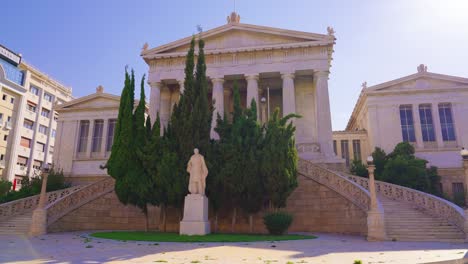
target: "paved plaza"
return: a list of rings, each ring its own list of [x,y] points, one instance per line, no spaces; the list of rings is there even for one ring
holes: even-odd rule
[[[319,234],[317,239],[309,240],[274,242],[232,243],[164,243],[125,241],[116,241],[103,239],[89,238],[87,232],[72,232],[66,233],[51,234],[34,238],[30,238],[18,236],[0,236],[0,263],[175,263],[179,264],[186,263],[280,263],[326,263],[351,264],[356,260],[361,260],[365,263],[426,263],[453,260],[461,260],[455,263],[465,263],[461,259],[468,256],[468,244],[458,243],[414,242],[368,242],[361,237],[323,234]]]

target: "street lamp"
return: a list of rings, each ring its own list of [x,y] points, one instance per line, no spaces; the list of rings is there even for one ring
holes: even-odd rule
[[[32,222],[30,228],[30,235],[34,236],[46,234],[47,232],[47,211],[45,210],[47,198],[46,187],[47,189],[47,181],[48,175],[50,171],[50,166],[46,163],[43,167],[41,172],[42,182],[40,197],[38,206],[33,212],[32,218]]]
[[[267,101],[265,97],[262,97],[260,100],[261,105],[262,117],[262,123],[266,123],[267,119],[266,112],[266,101]]]
[[[379,211],[377,200],[375,187],[375,183],[374,174],[375,168],[374,161],[372,156],[368,156],[366,160],[367,161],[369,176],[368,186],[370,197],[370,209],[367,213],[367,218],[368,230],[367,241],[382,241],[386,239],[385,225],[384,221],[383,212]]]

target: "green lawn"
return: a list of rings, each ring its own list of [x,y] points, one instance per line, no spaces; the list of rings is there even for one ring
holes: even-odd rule
[[[308,239],[313,239],[317,237],[308,235],[283,235],[277,236],[273,235],[251,234],[209,234],[204,236],[194,235],[196,236],[181,235],[174,233],[146,232],[138,231],[117,231],[113,232],[98,232],[91,234],[92,237],[109,239],[120,240],[148,241],[159,242],[244,242],[267,241],[297,240]]]

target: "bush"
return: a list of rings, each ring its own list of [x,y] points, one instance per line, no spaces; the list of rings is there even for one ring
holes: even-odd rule
[[[273,213],[268,213],[263,217],[264,223],[266,227],[270,234],[275,235],[281,235],[285,233],[287,231],[293,220],[293,216],[290,214],[286,212],[271,212]]]
[[[4,196],[5,195],[11,190],[12,184],[11,182],[1,179],[0,180],[0,197]]]
[[[350,170],[351,174],[359,176],[368,178],[369,175],[366,166],[360,161],[362,160],[353,160],[351,164]]]
[[[461,207],[465,207],[466,206],[465,201],[465,193],[463,192],[457,192],[459,193],[454,193],[454,196],[452,202]]]

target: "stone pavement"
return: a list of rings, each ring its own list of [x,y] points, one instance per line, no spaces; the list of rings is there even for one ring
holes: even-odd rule
[[[361,260],[365,263],[424,263],[461,259],[468,256],[468,244],[458,243],[424,242],[367,242],[363,237],[323,234],[318,234],[319,238],[311,240],[272,242],[234,243],[164,243],[125,241],[117,241],[93,238],[88,238],[86,232],[72,232],[52,234],[29,239],[23,236],[0,235],[0,263],[179,263],[250,263],[260,264],[321,263],[353,264],[354,260]],[[468,263],[461,260],[459,263]]]

